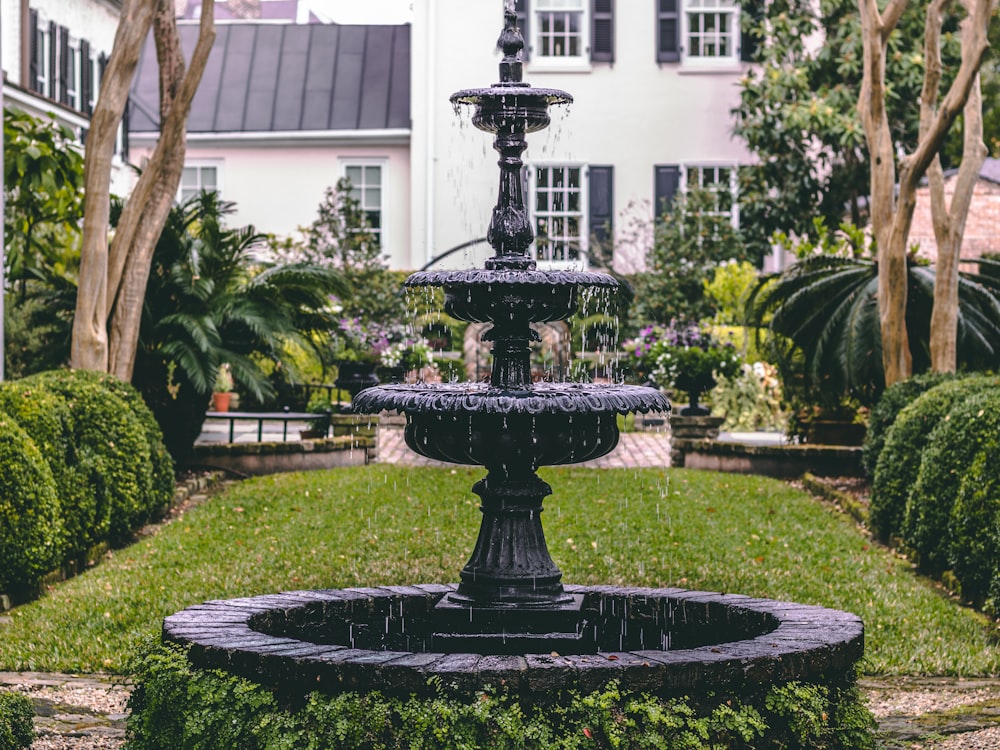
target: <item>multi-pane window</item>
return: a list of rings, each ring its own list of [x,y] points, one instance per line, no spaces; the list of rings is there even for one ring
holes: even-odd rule
[[[185,202],[202,191],[218,191],[220,187],[220,169],[218,165],[200,165],[194,164],[184,166],[179,187],[179,199],[181,203]]]
[[[737,203],[736,199],[737,177],[735,168],[728,166],[685,166],[687,189],[701,188],[711,194],[714,200],[714,206],[713,215],[732,217],[735,226],[737,222]]]
[[[351,182],[351,197],[357,201],[367,220],[370,231],[379,246],[383,246],[383,169],[381,164],[347,164],[344,170],[344,176]]]
[[[80,81],[81,67],[79,58],[80,52],[80,46],[77,40],[70,39],[68,45],[64,51],[65,56],[64,68],[66,76],[64,83],[64,103],[77,110],[82,110],[80,98]]]
[[[716,61],[735,62],[739,60],[740,24],[736,0],[685,0],[684,5],[685,30],[684,53],[688,62],[703,61]]]
[[[539,0],[535,5],[536,37],[534,51],[540,58],[581,58],[587,54],[587,33],[586,0]]]
[[[584,168],[580,166],[535,166],[534,214],[536,235],[535,244],[537,261],[545,263],[579,263],[585,256],[587,235],[586,204],[584,189]]]
[[[34,26],[31,47],[31,89],[44,96],[51,96],[51,72],[49,68],[51,39],[48,24],[38,21]]]

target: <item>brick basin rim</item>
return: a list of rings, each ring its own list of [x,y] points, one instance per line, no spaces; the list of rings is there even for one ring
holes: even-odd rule
[[[567,586],[568,591],[602,598],[601,602],[669,603],[679,610],[704,616],[708,611],[752,615],[753,621],[768,621],[767,631],[753,637],[671,650],[644,648],[585,655],[532,654],[520,655],[443,654],[400,650],[377,650],[305,641],[285,635],[260,632],[258,624],[274,612],[294,615],[311,607],[431,606],[454,585],[427,585],[299,591],[245,598],[207,601],[164,618],[163,640],[191,646],[190,659],[196,667],[223,669],[263,684],[275,684],[279,691],[303,694],[317,689],[324,692],[377,689],[388,694],[435,694],[427,679],[438,675],[448,691],[471,695],[486,685],[505,685],[525,696],[550,694],[554,688],[596,689],[615,678],[633,689],[671,695],[696,694],[722,690],[759,689],[761,685],[791,680],[836,682],[852,679],[853,666],[863,655],[863,622],[853,614],[814,606],[738,595],[685,590],[602,586]]]

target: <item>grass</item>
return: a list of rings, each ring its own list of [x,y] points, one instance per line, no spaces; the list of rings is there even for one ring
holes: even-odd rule
[[[116,552],[100,566],[55,588],[48,596],[13,611],[9,625],[0,626],[0,670],[123,671],[136,641],[159,630],[163,616],[203,600],[308,588],[453,581],[470,553],[478,526],[477,499],[469,490],[483,469],[417,469],[380,466],[264,477],[236,484],[136,544]],[[545,526],[551,552],[570,583],[681,587],[758,595],[846,609],[862,616],[867,625],[866,673],[993,675],[1000,672],[1000,650],[990,637],[986,619],[954,604],[912,573],[907,563],[868,541],[849,519],[787,484],[765,478],[691,471],[551,469],[542,472],[555,491],[546,503]]]

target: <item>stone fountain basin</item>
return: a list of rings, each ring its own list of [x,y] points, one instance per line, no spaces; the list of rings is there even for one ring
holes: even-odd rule
[[[435,604],[455,586],[427,585],[304,591],[209,602],[193,606],[164,619],[163,640],[190,646],[189,657],[197,667],[219,669],[271,686],[291,700],[317,690],[328,693],[377,690],[394,695],[435,695],[439,690],[472,696],[486,685],[504,687],[530,700],[570,686],[582,692],[596,691],[615,679],[635,690],[666,696],[704,696],[710,693],[744,692],[790,680],[829,684],[853,680],[853,666],[863,655],[863,622],[855,615],[837,610],[739,595],[668,589],[567,586],[566,591],[583,596],[583,615],[590,627],[598,627],[599,653],[587,655],[560,655],[554,652],[501,655],[432,652]]]

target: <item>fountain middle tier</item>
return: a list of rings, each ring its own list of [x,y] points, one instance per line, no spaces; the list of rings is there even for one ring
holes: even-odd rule
[[[669,412],[670,406],[665,396],[656,390],[637,386],[566,383],[536,383],[522,389],[497,388],[485,383],[451,383],[419,385],[386,385],[363,390],[354,400],[354,411],[365,413],[393,410],[407,414],[405,437],[408,446],[421,455],[438,460],[511,472],[543,466],[578,463],[605,455],[617,445],[619,433],[616,415],[637,412]]]

